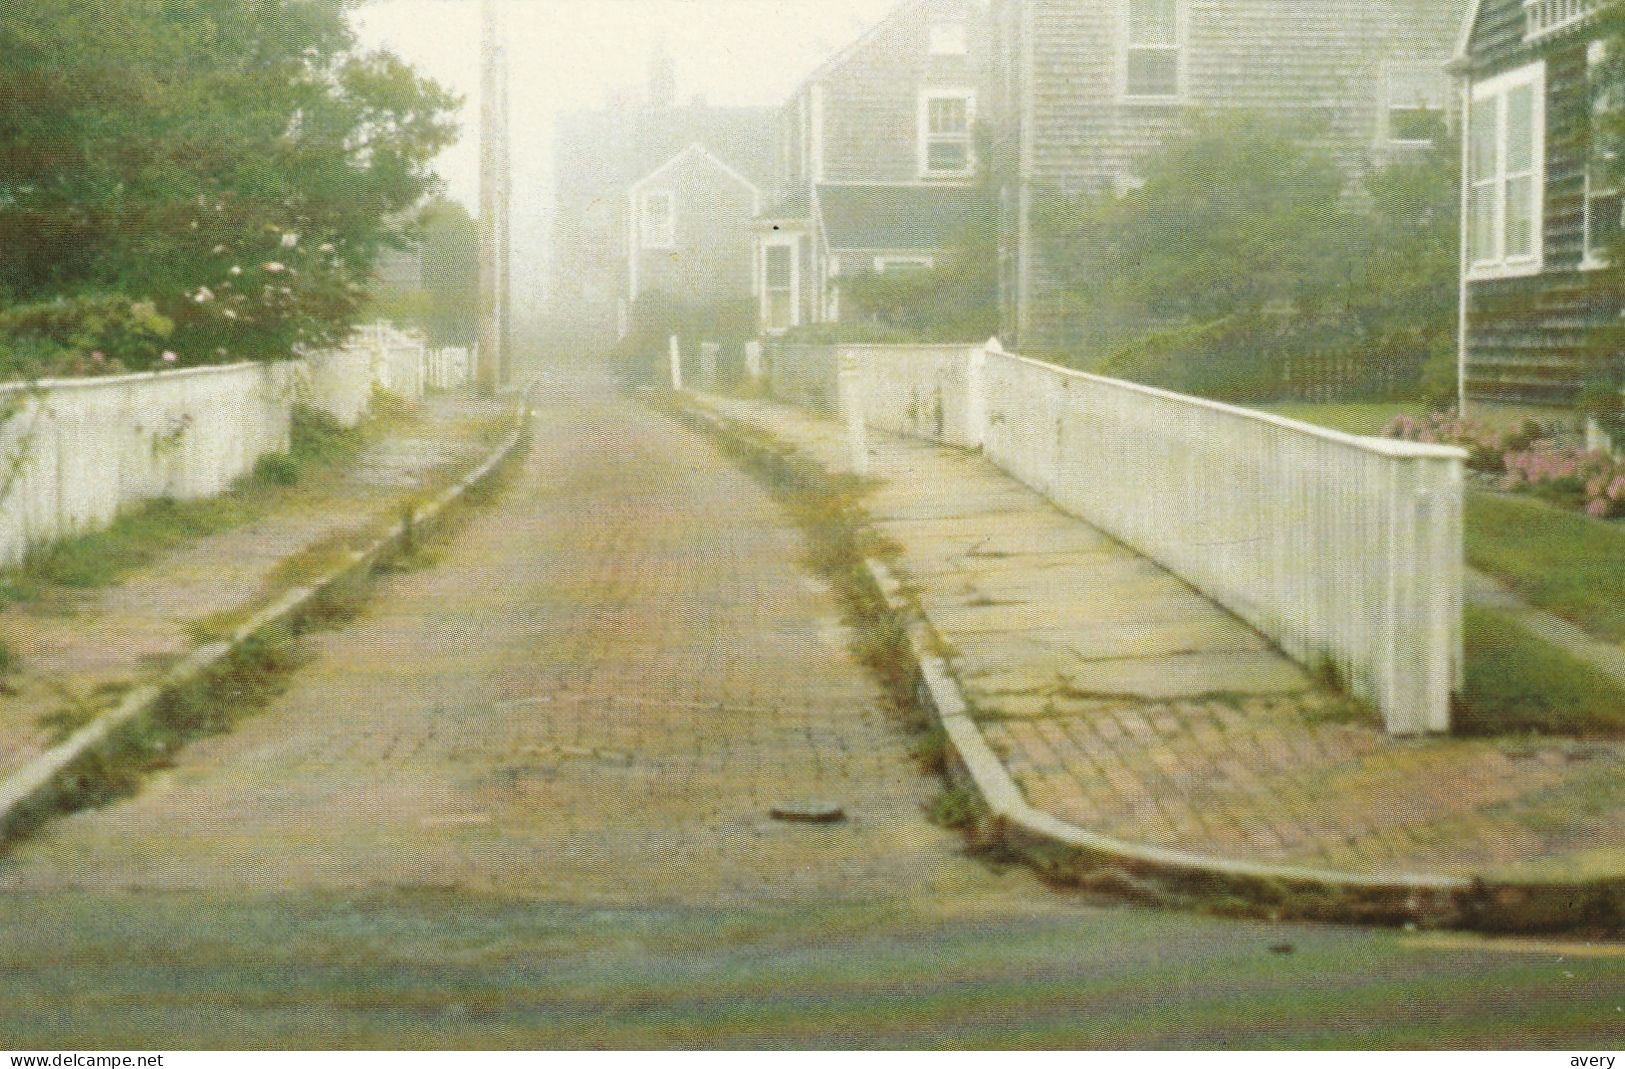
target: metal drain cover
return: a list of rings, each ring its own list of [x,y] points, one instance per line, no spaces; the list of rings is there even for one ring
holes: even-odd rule
[[[795,823],[829,824],[839,822],[845,819],[844,808],[835,803],[822,801],[795,801],[776,804],[770,811],[770,816],[776,820]]]

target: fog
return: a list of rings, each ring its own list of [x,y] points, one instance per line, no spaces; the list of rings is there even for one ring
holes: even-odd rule
[[[516,304],[523,315],[538,295],[550,187],[553,116],[558,112],[598,106],[612,93],[641,94],[650,55],[663,42],[675,59],[679,100],[701,96],[720,106],[777,104],[822,61],[883,17],[896,0],[504,0],[501,5],[510,50]],[[478,210],[479,0],[370,0],[353,17],[364,45],[388,48],[464,97],[462,138],[436,164],[451,197]]]

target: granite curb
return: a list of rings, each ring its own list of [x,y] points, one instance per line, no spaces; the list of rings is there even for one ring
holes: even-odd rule
[[[48,800],[55,794],[59,781],[125,730],[153,711],[167,696],[201,679],[211,670],[221,665],[253,638],[274,627],[297,622],[319,596],[371,575],[376,566],[402,553],[420,533],[432,531],[445,520],[448,509],[468,492],[489,480],[528,440],[529,406],[527,394],[516,403],[514,427],[477,467],[420,508],[409,508],[407,513],[368,545],[348,553],[343,563],[309,584],[289,589],[233,630],[228,638],[197,646],[156,680],[128,690],[115,706],[0,782],[0,849],[13,838],[16,818],[35,804]]]
[[[983,846],[995,846],[1018,856],[1046,878],[1063,885],[1106,891],[1157,904],[1269,917],[1508,932],[1619,929],[1625,926],[1625,872],[1580,879],[1525,880],[1490,873],[1468,876],[1413,872],[1350,872],[1197,854],[1119,840],[1074,825],[1029,805],[1016,781],[970,715],[969,706],[946,661],[932,652],[937,646],[929,620],[885,563],[868,557],[862,576],[905,632],[916,677],[915,699],[943,731],[948,749],[947,774],[952,784],[972,794],[977,815],[972,833]],[[791,453],[822,469],[817,459],[781,441],[789,454],[761,447],[690,397],[682,410],[770,463],[782,464]]]

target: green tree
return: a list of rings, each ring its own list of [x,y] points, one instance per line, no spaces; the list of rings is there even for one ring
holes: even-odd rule
[[[479,244],[477,223],[460,203],[438,196],[424,207],[407,233],[406,241],[422,258],[421,286],[409,289],[387,283],[380,284],[368,314],[420,327],[432,346],[473,346],[477,335],[479,280]]]
[[[1050,199],[1040,206],[1038,229],[1061,278],[1055,310],[1076,327],[1068,345],[1084,364],[1180,389],[1258,402],[1277,390],[1287,356],[1345,352],[1409,361],[1418,377],[1424,362],[1447,344],[1453,324],[1456,218],[1454,168],[1443,147],[1425,157],[1400,160],[1353,183],[1312,126],[1268,116],[1227,113],[1195,116],[1186,130],[1164,142],[1142,162],[1143,185],[1122,194]]]
[[[50,301],[71,312],[117,296],[154,309],[171,328],[164,339],[122,354],[126,365],[149,365],[168,347],[186,362],[283,356],[295,345],[325,343],[342,334],[364,299],[373,262],[381,249],[400,239],[390,226],[433,187],[427,164],[451,139],[454,98],[388,53],[360,53],[344,15],[351,0],[127,0],[105,5],[66,0],[0,5],[0,304],[9,309]],[[95,313],[88,309],[78,321],[33,341],[71,351],[95,336]]]
[[[933,269],[851,273],[840,278],[841,327],[847,335],[885,340],[904,339],[921,342],[979,342],[997,333],[999,328],[996,219],[990,210],[956,235],[952,245],[939,256]]]

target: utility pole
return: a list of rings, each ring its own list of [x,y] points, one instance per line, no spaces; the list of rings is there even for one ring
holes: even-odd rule
[[[480,297],[478,385],[483,393],[494,393],[508,381],[511,359],[509,351],[509,210],[508,79],[506,51],[497,0],[481,0],[482,44],[480,200]]]

